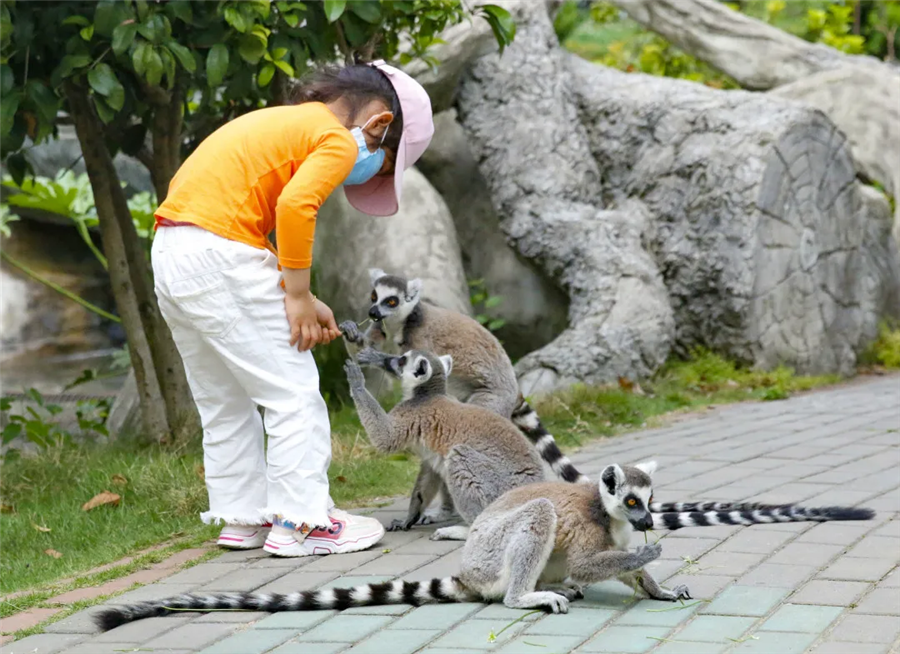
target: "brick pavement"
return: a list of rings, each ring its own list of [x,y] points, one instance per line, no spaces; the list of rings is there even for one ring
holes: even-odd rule
[[[900,376],[871,379],[778,402],[733,405],[663,428],[635,433],[587,446],[572,458],[586,472],[596,476],[607,462],[632,463],[654,457],[659,463],[655,496],[661,501],[695,499],[801,501],[809,506],[833,504],[866,505],[878,511],[874,522],[808,523],[684,529],[664,536],[662,558],[649,567],[668,586],[685,582],[699,601],[686,602],[684,607],[634,598],[630,589],[614,581],[590,587],[584,600],[574,602],[568,615],[544,616],[494,605],[387,606],[337,612],[188,614],[138,621],[99,636],[89,623],[90,608],[46,627],[46,632],[4,646],[3,654],[100,654],[125,651],[218,654],[306,653],[395,654],[578,653],[739,654],[900,654]],[[271,559],[259,551],[233,552],[115,598],[109,604],[159,598],[184,591],[249,590],[286,591],[381,581],[399,576],[416,581],[455,572],[460,544],[428,541],[429,528],[390,534],[373,550],[350,555],[292,560]],[[405,498],[371,513],[386,521],[405,513]]]

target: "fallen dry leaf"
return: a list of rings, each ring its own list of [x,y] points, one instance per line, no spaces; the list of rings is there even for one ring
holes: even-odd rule
[[[14,506],[8,504],[2,503],[0,506],[0,513],[7,514],[15,514],[16,510]]]
[[[57,559],[62,558],[63,554],[53,549],[47,549],[44,553]]]
[[[621,390],[627,392],[631,392],[634,386],[634,383],[626,378],[619,376],[618,379],[618,384]]]
[[[82,506],[82,511],[88,511],[101,506],[109,504],[116,506],[119,504],[121,498],[118,494],[112,493],[105,489],[104,491],[96,495]]]
[[[200,479],[205,479],[205,467],[202,465],[198,465],[195,470],[195,471],[197,475]]]
[[[51,529],[37,524],[33,522],[32,523],[33,528],[40,532],[47,533],[51,532]]]
[[[345,483],[347,482],[347,478],[345,476],[341,475],[337,477],[336,476],[336,481],[343,483]]]
[[[113,484],[121,486],[125,486],[128,482],[127,478],[120,474],[114,474],[111,479]]]

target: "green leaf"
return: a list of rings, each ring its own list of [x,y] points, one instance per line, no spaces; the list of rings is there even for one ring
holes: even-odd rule
[[[187,24],[193,24],[193,15],[192,4],[190,1],[182,0],[169,2],[167,6],[176,18]]]
[[[79,15],[76,15],[65,18],[62,22],[62,25],[76,25],[84,27],[90,25],[91,23],[89,19],[83,16]]]
[[[350,11],[363,20],[372,24],[378,24],[381,18],[381,10],[380,3],[369,0],[364,1],[351,1],[349,5]]]
[[[11,94],[5,94],[0,103],[0,135],[5,136],[9,135],[12,129],[16,112],[20,103],[21,96],[18,92]]]
[[[94,31],[94,26],[90,24],[89,26],[82,28],[79,33],[82,38],[86,41],[90,41],[93,35]]]
[[[286,23],[292,28],[296,28],[300,21],[299,17],[295,14],[284,14],[283,17]]]
[[[116,55],[120,55],[126,51],[133,43],[138,27],[136,23],[123,23],[115,28],[112,34],[112,47],[113,51]]]
[[[164,67],[162,59],[159,53],[153,48],[149,48],[150,55],[148,57],[146,67],[146,79],[149,84],[153,86],[158,86],[161,82],[164,71]]]
[[[43,82],[36,80],[30,80],[25,87],[26,95],[32,104],[34,105],[43,121],[48,124],[54,124],[59,105],[59,101],[55,93],[47,86]]]
[[[141,77],[145,77],[150,56],[152,52],[152,48],[148,42],[140,41],[132,54],[132,63],[136,73]]]
[[[4,446],[22,434],[22,425],[17,423],[8,423],[2,431],[2,442]]]
[[[274,49],[271,53],[272,57],[277,60],[283,59],[285,55],[289,52],[289,49],[283,47]]]
[[[105,0],[97,3],[93,18],[93,24],[98,34],[105,37],[110,37],[116,28],[125,21],[134,17],[130,2],[123,2],[119,0]]]
[[[29,163],[22,152],[18,152],[7,157],[5,164],[7,169],[16,185],[21,187],[25,180],[25,176],[31,168]]]
[[[154,44],[160,44],[171,35],[171,27],[163,14],[154,14],[145,22],[139,25],[137,29],[142,36]]]
[[[273,62],[275,67],[276,67],[290,77],[294,77],[295,76],[293,67],[285,61],[277,60]]]
[[[116,113],[106,102],[100,95],[92,95],[99,118],[106,124],[108,124],[114,120]]]
[[[0,66],[0,96],[6,96],[12,89],[15,83],[14,75],[12,70],[9,66],[5,65]]]
[[[206,71],[209,87],[219,86],[222,82],[227,71],[229,60],[229,55],[227,47],[223,44],[219,43],[212,47],[207,57],[206,66]]]
[[[500,54],[513,41],[516,30],[516,26],[511,14],[505,9],[496,5],[482,5],[477,8],[489,24],[500,47]]]
[[[194,72],[196,69],[196,61],[190,50],[182,45],[173,40],[169,40],[166,45],[171,52],[175,55],[182,66],[184,68],[189,72]]]
[[[44,406],[44,399],[41,393],[37,389],[33,388],[29,388],[24,393],[33,401],[40,406]]]
[[[162,62],[163,68],[167,83],[166,86],[170,89],[174,86],[176,73],[176,63],[175,58],[169,50],[161,47],[159,52]]]
[[[328,23],[333,23],[339,19],[344,12],[346,4],[346,0],[324,0],[324,9]]]
[[[259,87],[263,88],[268,85],[271,81],[275,73],[275,69],[274,65],[270,63],[266,63],[261,70],[258,76],[258,83]]]
[[[234,7],[226,7],[224,11],[224,15],[226,22],[239,32],[244,33],[247,31],[250,25],[240,10]]]
[[[103,96],[109,96],[115,88],[122,88],[112,69],[108,64],[100,63],[88,72],[87,78],[89,84],[93,90]]]
[[[57,74],[64,78],[68,77],[74,70],[89,65],[91,62],[91,58],[86,55],[67,55],[63,57],[57,70]]]
[[[266,52],[267,42],[255,34],[244,34],[239,40],[238,51],[242,59],[251,64],[257,64],[262,57]]]

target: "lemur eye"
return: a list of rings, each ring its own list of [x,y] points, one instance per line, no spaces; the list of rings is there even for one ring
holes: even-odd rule
[[[376,302],[377,300],[377,292],[375,291],[373,291],[371,295],[371,300],[372,302]]]
[[[632,507],[636,505],[636,502],[634,498],[627,500],[627,505]]]
[[[387,302],[388,306],[392,308],[397,306],[398,302],[399,301],[395,298],[391,298],[387,300]]]

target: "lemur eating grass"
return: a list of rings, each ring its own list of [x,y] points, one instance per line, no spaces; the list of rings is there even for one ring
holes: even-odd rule
[[[411,349],[447,354],[453,358],[453,372],[448,381],[448,392],[463,402],[483,407],[512,420],[536,447],[541,456],[558,476],[568,482],[584,482],[588,481],[561,452],[553,437],[543,426],[537,414],[521,395],[511,360],[495,336],[475,320],[467,315],[437,307],[422,300],[422,282],[418,279],[408,280],[374,268],[369,271],[372,286],[368,316],[374,323],[362,334],[354,321],[344,321],[340,327],[351,354],[366,346],[398,353]],[[423,523],[442,521],[452,516],[452,504],[446,489],[441,488],[442,506],[438,513],[424,516]]]

